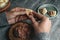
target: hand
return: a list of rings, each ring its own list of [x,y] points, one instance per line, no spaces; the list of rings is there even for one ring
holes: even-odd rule
[[[12,9],[11,12],[6,12],[6,14],[7,20],[9,24],[13,24],[19,21],[15,21],[18,20],[18,18],[20,14],[20,13],[16,13],[17,12],[21,11],[19,10],[24,10],[24,8],[20,8],[19,7]],[[22,14],[26,14],[24,13],[22,13]],[[16,12],[14,13],[12,12]]]
[[[44,33],[49,33],[51,28],[51,21],[50,21],[48,17],[47,19],[47,17],[40,14],[34,13],[35,14],[31,15],[28,16],[32,22],[32,24],[36,33],[41,33],[46,32]],[[35,21],[37,20],[33,17],[33,15],[42,21],[39,22]]]

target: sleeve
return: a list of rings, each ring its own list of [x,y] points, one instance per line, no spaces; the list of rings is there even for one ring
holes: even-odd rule
[[[6,14],[4,13],[0,13],[0,27],[7,25],[8,25],[8,20],[7,22]]]
[[[50,40],[50,35],[47,33],[38,33],[38,35],[37,33],[33,39],[34,40]]]

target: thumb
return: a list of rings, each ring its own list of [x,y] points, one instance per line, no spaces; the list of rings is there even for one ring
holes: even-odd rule
[[[36,25],[37,23],[37,22],[33,16],[31,15],[29,15],[29,17],[33,24]]]

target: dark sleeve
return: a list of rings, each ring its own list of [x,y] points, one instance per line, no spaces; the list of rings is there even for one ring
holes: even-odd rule
[[[47,33],[38,33],[38,35],[37,33],[33,39],[34,40],[50,40],[50,35]]]
[[[0,27],[7,25],[8,25],[7,18],[6,19],[6,14],[4,13],[0,13]]]

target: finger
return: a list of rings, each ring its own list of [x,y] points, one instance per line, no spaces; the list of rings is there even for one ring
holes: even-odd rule
[[[23,8],[17,7],[11,10],[12,11],[17,11],[15,12],[20,11],[25,11],[25,8]]]
[[[13,15],[15,16],[19,15],[23,15],[27,13],[24,12],[14,12]]]
[[[14,24],[15,22],[15,18],[11,18],[13,19],[9,19],[8,22],[10,24]]]
[[[14,12],[10,11],[12,12],[6,12],[6,16],[8,16],[8,19],[15,17],[19,15],[23,15],[27,13],[23,12]]]
[[[10,11],[19,11],[20,9],[18,6],[17,8],[14,8]]]
[[[31,15],[29,15],[29,17],[34,25],[38,23],[37,22],[33,16]]]
[[[33,13],[34,16],[41,20],[43,20],[47,17],[43,15],[39,13],[39,14],[35,12],[36,13]]]
[[[13,9],[9,12],[11,13],[15,16],[20,15],[26,14],[25,10],[26,12],[25,8],[24,8],[17,7]]]

